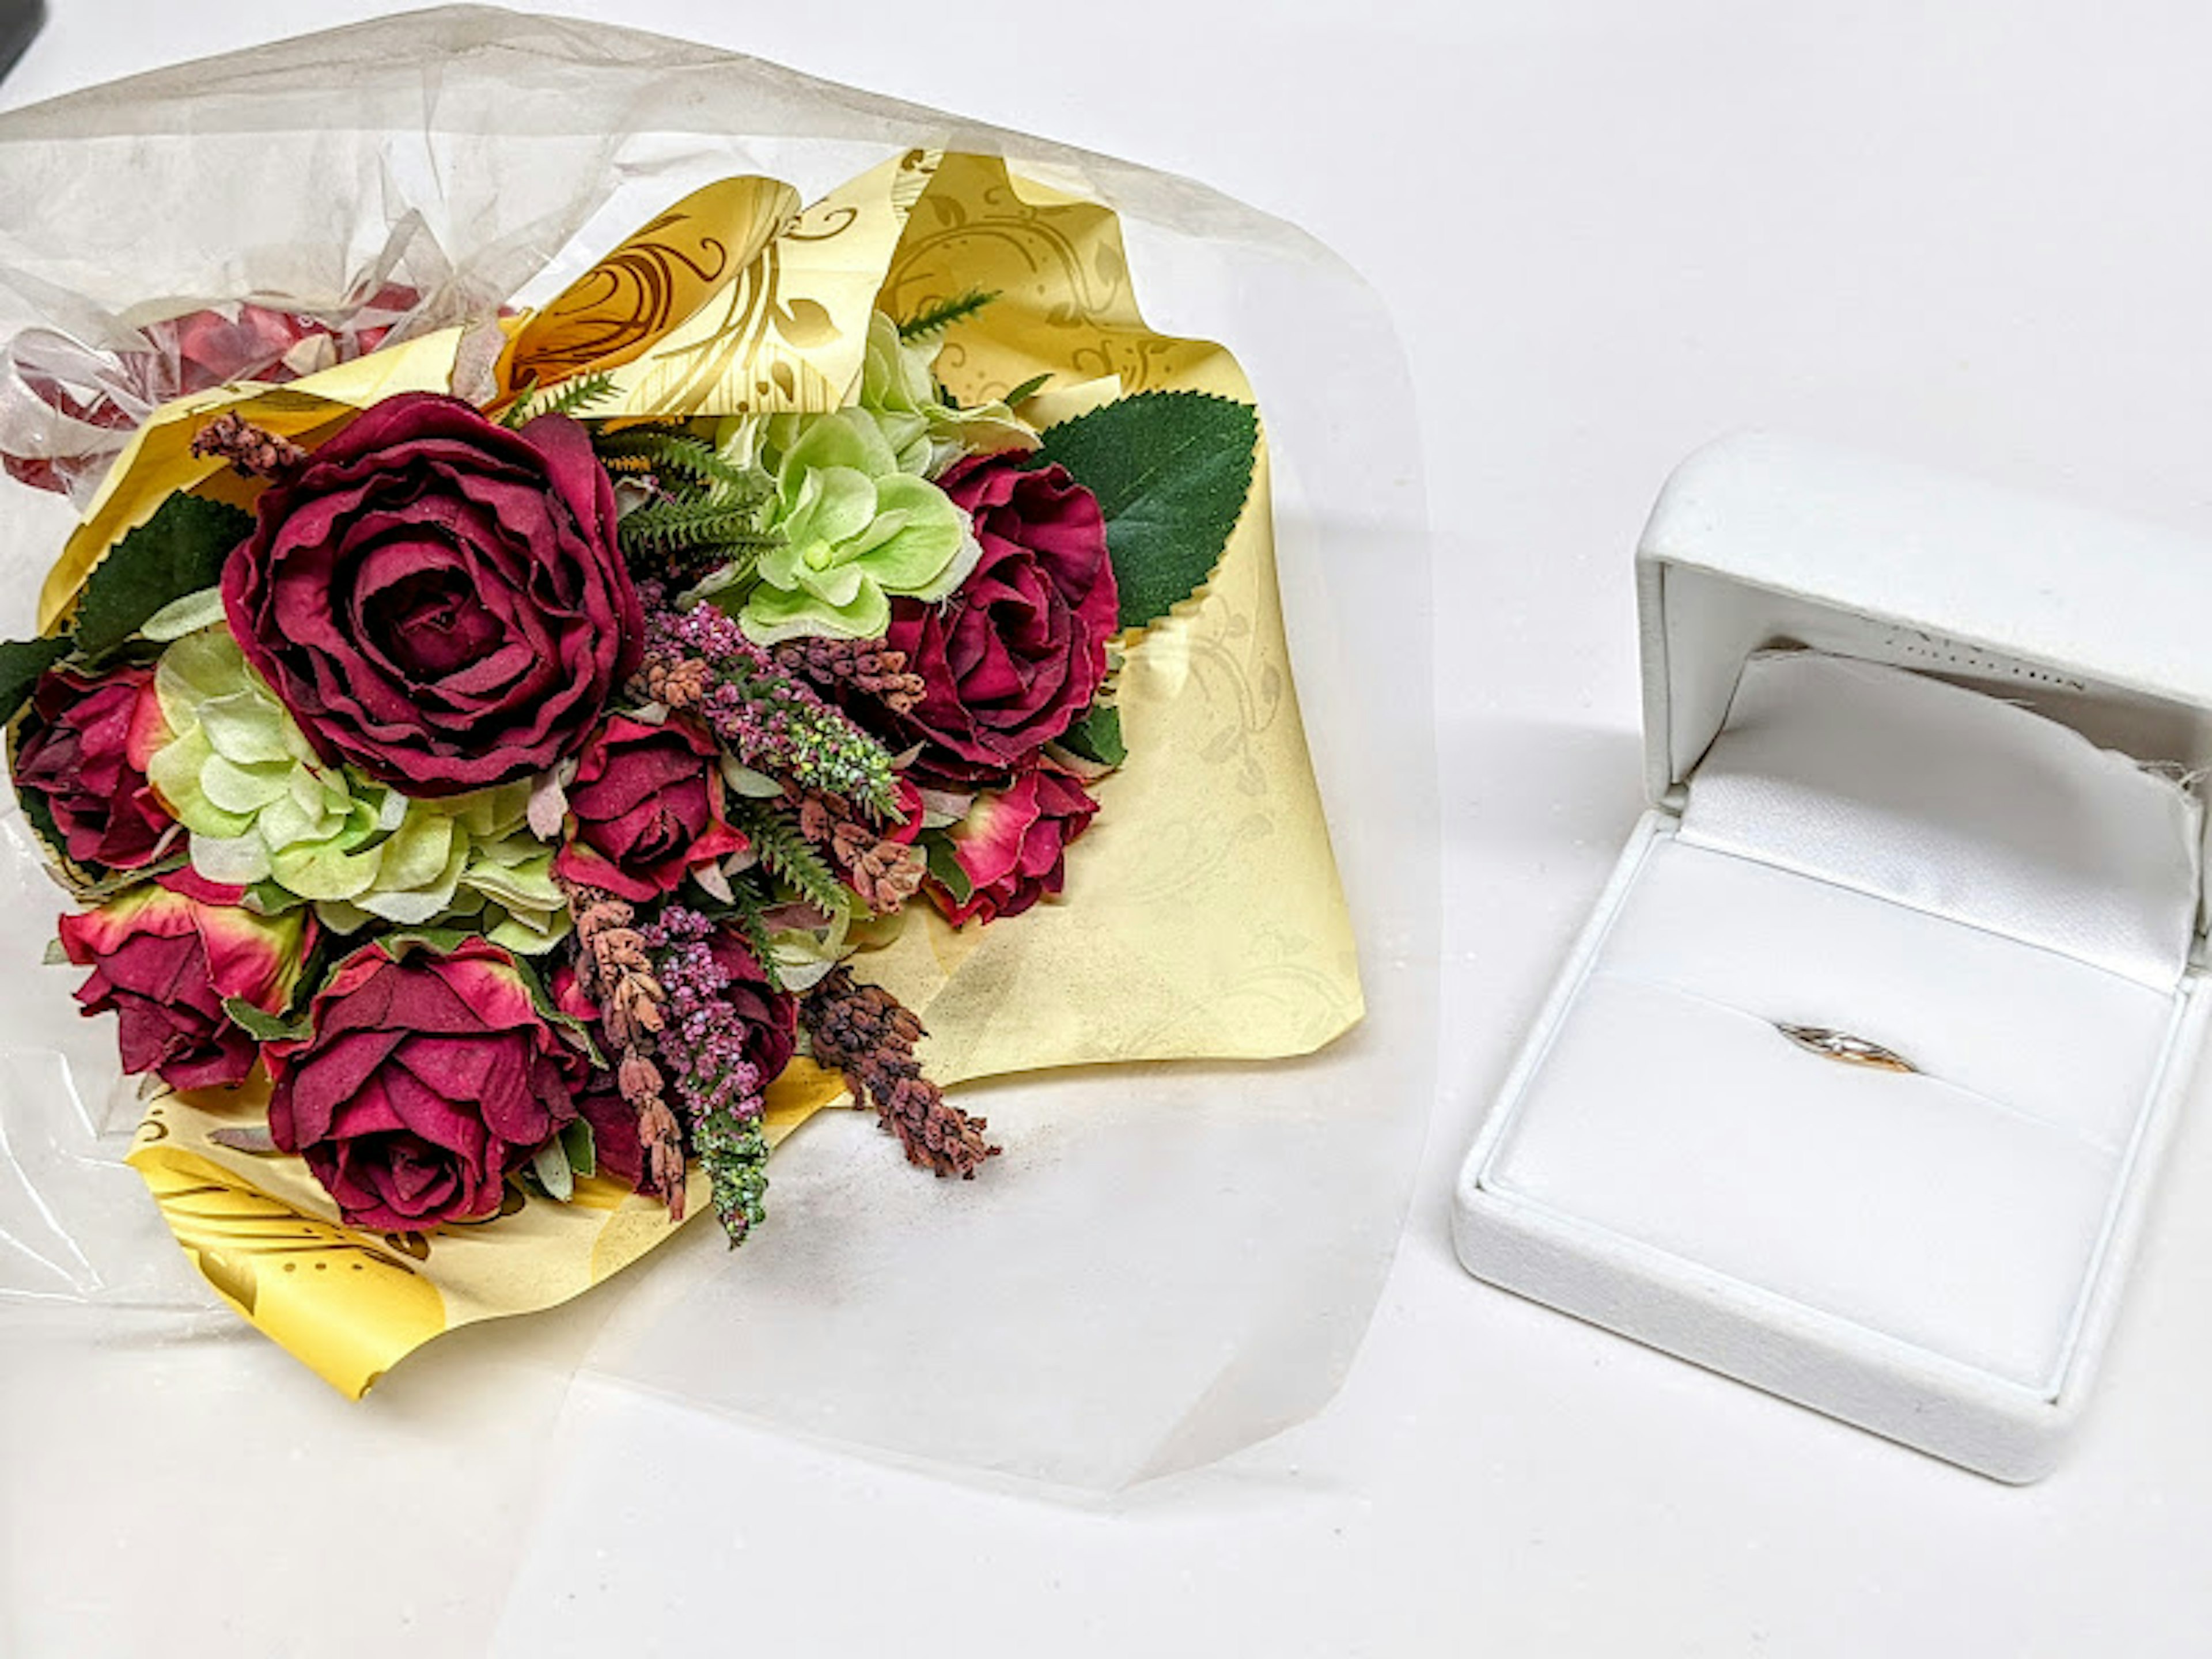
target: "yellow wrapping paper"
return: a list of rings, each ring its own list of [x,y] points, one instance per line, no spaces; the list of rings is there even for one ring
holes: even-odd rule
[[[1001,924],[954,931],[926,904],[855,967],[924,1017],[929,1073],[942,1084],[1060,1066],[1116,1061],[1281,1058],[1312,1052],[1350,1028],[1363,1014],[1354,943],[1299,718],[1279,604],[1264,443],[1246,509],[1206,589],[1126,646],[1118,697],[1129,754],[1124,768],[1095,787],[1103,811],[1070,856],[1065,896]],[[901,315],[975,287],[1000,297],[945,335],[939,374],[963,404],[995,398],[1040,373],[1054,378],[1039,406],[1069,411],[1115,392],[1184,388],[1250,399],[1236,361],[1218,345],[1154,334],[1139,316],[1115,217],[1108,209],[1018,182],[994,159],[915,150],[893,159],[801,211],[789,187],[763,179],[731,179],[694,193],[620,246],[543,310],[508,321],[489,375],[500,398],[583,373],[611,373],[621,397],[593,415],[702,415],[832,409],[856,393],[870,309]],[[266,1086],[246,1088],[155,1099],[130,1153],[181,1245],[219,1293],[335,1387],[357,1398],[397,1361],[443,1332],[480,1320],[552,1307],[604,1280],[673,1235],[659,1206],[603,1182],[584,1181],[569,1205],[517,1193],[501,1218],[417,1237],[347,1229],[298,1158],[227,1146],[218,1132],[260,1121]],[[222,408],[306,441],[394,392],[453,387],[475,346],[452,330],[278,387],[234,387],[164,408],[132,441],[46,585],[42,621],[59,621],[99,558],[176,489],[251,494],[187,453],[191,433]],[[800,1060],[769,1091],[768,1138],[780,1144],[814,1112],[846,1098],[840,1081]],[[807,1248],[776,1228],[772,1216],[748,1249]],[[920,1179],[887,1148],[884,1180]],[[690,1213],[708,1208],[696,1174]]]

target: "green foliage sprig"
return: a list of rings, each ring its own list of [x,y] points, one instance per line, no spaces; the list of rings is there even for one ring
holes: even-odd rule
[[[615,398],[618,389],[612,374],[602,372],[566,381],[550,392],[541,393],[533,381],[501,416],[501,424],[516,429],[544,415],[575,416],[582,410]]]
[[[756,501],[764,499],[768,490],[757,476],[727,460],[712,443],[688,433],[661,428],[627,428],[599,435],[596,446],[602,460],[618,471],[649,470],[664,476],[673,474],[694,485],[719,489],[734,500]]]
[[[910,343],[938,334],[955,325],[975,315],[1000,296],[995,292],[972,289],[958,295],[931,303],[896,325],[900,339]]]
[[[848,908],[854,896],[790,818],[767,805],[747,805],[733,816],[738,828],[748,836],[767,869],[786,883],[799,896],[828,915],[836,916]]]

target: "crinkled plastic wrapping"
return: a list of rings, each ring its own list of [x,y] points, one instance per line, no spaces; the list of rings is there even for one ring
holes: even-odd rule
[[[1004,155],[1018,173],[1119,211],[1139,301],[1155,329],[1227,343],[1251,379],[1268,428],[1283,599],[1308,736],[1358,933],[1369,1014],[1351,1034],[1301,1061],[1089,1068],[974,1085],[962,1095],[1010,1150],[980,1182],[934,1183],[902,1168],[859,1115],[819,1116],[775,1157],[770,1229],[734,1255],[699,1227],[531,1336],[483,1330],[429,1350],[362,1407],[321,1401],[289,1376],[263,1397],[296,1435],[418,1452],[484,1399],[470,1374],[510,1362],[659,1394],[880,1452],[1099,1492],[1220,1456],[1316,1411],[1336,1388],[1370,1315],[1398,1239],[1433,1088],[1437,881],[1428,563],[1410,387],[1389,325],[1371,290],[1304,234],[1189,182],[817,82],[757,61],[611,28],[461,8],[392,19],[122,82],[0,118],[0,449],[33,426],[81,497],[118,421],[192,372],[187,356],[149,325],[210,305],[243,328],[253,300],[307,320],[274,343],[306,361],[547,297],[628,230],[696,185],[738,172],[774,175],[811,196],[907,149]],[[185,1266],[121,1156],[137,1112],[104,1024],[75,1020],[69,975],[38,964],[62,898],[11,811],[0,861],[9,994],[0,1004],[0,1309],[11,1331],[156,1371],[196,1344],[264,1380],[275,1373]],[[0,520],[0,599],[19,634],[71,519],[62,496],[10,486]],[[472,1485],[504,1455],[520,1471],[543,1419],[523,1409],[471,1443]]]

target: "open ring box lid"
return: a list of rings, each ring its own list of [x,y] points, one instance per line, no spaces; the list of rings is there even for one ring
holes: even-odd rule
[[[2204,1022],[2203,817],[2193,779],[2212,763],[2212,548],[2167,532],[1809,444],[1757,434],[1725,440],[1692,456],[1665,486],[1638,553],[1650,804],[1465,1164],[1455,1194],[1455,1238],[1466,1267],[1483,1279],[1989,1475],[2023,1482],[2048,1473],[2081,1410],[2112,1324],[2168,1130],[2188,1086]],[[1900,1055],[1911,1073],[1850,1064],[1792,1042],[1783,1024],[1839,1032]]]

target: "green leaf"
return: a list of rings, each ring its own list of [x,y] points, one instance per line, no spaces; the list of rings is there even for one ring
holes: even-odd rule
[[[167,642],[224,621],[225,613],[220,586],[210,586],[186,595],[164,606],[146,621],[140,630],[146,638],[159,642]]]
[[[1010,391],[1000,400],[1011,408],[1016,407],[1042,389],[1053,377],[1049,372],[1037,374]]]
[[[1106,524],[1121,601],[1120,622],[1124,629],[1145,626],[1165,616],[1209,580],[1250,493],[1258,434],[1257,411],[1246,404],[1195,392],[1147,392],[1124,398],[1046,430],[1036,464],[1058,463],[1097,497]]]
[[[560,1202],[569,1202],[574,1194],[574,1171],[561,1139],[556,1138],[537,1151],[532,1156],[531,1166],[549,1196]]]
[[[995,291],[972,289],[956,296],[932,302],[896,325],[900,339],[911,343],[943,331],[953,325],[974,316],[999,297]]]
[[[589,1121],[580,1117],[562,1127],[559,1138],[560,1144],[572,1170],[576,1176],[588,1177],[597,1174],[596,1148],[594,1134]]]
[[[1118,708],[1109,706],[1093,706],[1064,733],[1059,742],[1079,756],[1103,766],[1119,767],[1127,757]]]
[[[307,1039],[312,1028],[305,1018],[294,1022],[270,1013],[242,997],[232,997],[225,1000],[223,1006],[229,1018],[260,1042]]]
[[[617,396],[619,389],[612,375],[604,372],[567,381],[550,393],[542,394],[533,374],[521,393],[501,419],[501,424],[517,430],[541,416],[550,414],[574,416],[585,409]]]
[[[31,696],[41,675],[70,652],[72,642],[67,636],[20,641],[0,641],[0,723],[12,719]]]
[[[119,541],[92,572],[77,609],[75,623],[77,647],[87,659],[96,660],[120,647],[151,618],[174,601],[217,584],[228,554],[252,532],[252,516],[234,507],[179,492],[168,497],[148,521]]]
[[[926,835],[921,838],[930,875],[947,890],[956,904],[965,904],[973,896],[973,883],[959,863],[950,837],[943,835]]]
[[[476,934],[472,929],[425,925],[402,927],[383,935],[376,941],[393,960],[418,950],[440,957],[451,954]]]

